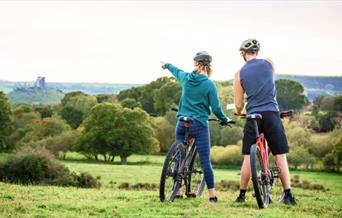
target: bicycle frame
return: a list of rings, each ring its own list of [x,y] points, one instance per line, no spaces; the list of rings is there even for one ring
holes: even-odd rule
[[[258,125],[256,120],[254,119],[253,121],[255,129],[256,135],[257,140],[256,141],[257,149],[260,151],[265,169],[262,170],[264,170],[263,174],[267,179],[269,174],[268,163],[268,155],[269,157],[268,150],[268,146],[267,141],[263,133],[259,133],[259,130]]]
[[[180,162],[181,160],[178,170],[178,172],[181,176],[182,171],[188,160],[191,152],[196,152],[196,147],[194,147],[195,138],[194,137],[190,135],[190,121],[188,120],[184,120],[185,133],[185,137],[183,142],[185,146],[185,147],[180,148],[179,146],[178,148],[179,150],[181,155]],[[185,176],[187,175],[182,175]]]
[[[267,141],[263,133],[261,133],[257,138],[256,144],[259,151],[260,151],[262,158],[265,169],[264,170],[263,175],[267,178],[269,174],[268,163],[268,146]]]

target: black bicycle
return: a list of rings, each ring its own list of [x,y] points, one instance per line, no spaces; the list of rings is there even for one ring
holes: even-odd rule
[[[178,191],[179,191],[183,183],[185,186],[185,195],[188,197],[194,197],[201,196],[205,186],[204,174],[200,165],[199,160],[197,156],[197,149],[195,145],[195,138],[190,135],[190,126],[193,119],[189,117],[179,117],[179,120],[182,121],[185,128],[185,138],[183,142],[179,142],[177,141],[172,144],[166,156],[163,167],[161,175],[160,184],[160,201],[173,201],[176,197]],[[209,121],[213,121],[222,122],[217,119],[209,119]],[[235,123],[234,121],[230,121],[227,125]]]

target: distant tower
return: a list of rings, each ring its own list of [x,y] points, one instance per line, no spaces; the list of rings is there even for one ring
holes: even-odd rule
[[[45,89],[46,88],[45,77],[38,77],[35,83],[35,88],[40,88]]]

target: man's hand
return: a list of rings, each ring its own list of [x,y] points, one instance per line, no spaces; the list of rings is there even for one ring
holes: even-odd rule
[[[221,120],[220,125],[224,126],[232,124],[236,124],[234,123],[236,122],[228,118],[226,121],[222,121]]]
[[[166,70],[164,69],[166,69],[165,64],[162,60],[161,63],[162,67],[161,65],[162,69]]]

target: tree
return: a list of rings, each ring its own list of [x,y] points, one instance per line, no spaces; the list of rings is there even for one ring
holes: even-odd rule
[[[44,106],[43,105],[35,107],[35,112],[36,110],[39,114],[40,112],[41,119],[49,117],[52,117],[53,113],[53,110],[50,105],[46,105]]]
[[[330,131],[337,127],[341,127],[342,125],[342,112],[341,114],[342,108],[342,95],[338,95],[340,96],[318,96],[313,103],[313,106],[312,113],[318,121],[319,125],[314,129],[321,132],[325,132]]]
[[[18,143],[19,145],[23,145],[27,143],[32,142],[38,141],[48,137],[53,137],[61,134],[66,131],[70,131],[71,129],[69,125],[63,120],[58,117],[52,117],[50,118],[45,118],[40,120],[36,120],[32,123],[32,127],[27,131],[25,135]]]
[[[84,118],[84,116],[83,112],[79,110],[72,106],[65,106],[60,109],[59,113],[64,120],[74,129],[78,128],[78,127],[82,122]]]
[[[96,96],[98,103],[102,103],[106,102],[111,103],[115,103],[117,102],[117,98],[116,96],[118,95],[114,94],[100,94]]]
[[[119,93],[117,97],[120,102],[127,98],[134,99],[141,104],[142,109],[149,113],[150,115],[155,116],[160,116],[164,115],[170,108],[174,104],[178,104],[180,98],[181,92],[181,88],[178,82],[174,78],[168,77],[161,77],[147,85],[139,87],[134,87],[130,89],[124,90]]]
[[[289,109],[300,110],[306,105],[308,105],[309,101],[307,97],[304,93],[304,89],[303,85],[298,82],[292,80],[284,79],[280,79],[275,82],[277,93],[277,99],[279,106],[281,110],[287,110]]]
[[[137,107],[141,107],[141,106],[140,102],[139,102],[134,99],[130,98],[126,98],[120,102],[123,108],[124,107],[132,109]]]
[[[127,157],[135,153],[147,153],[158,150],[158,142],[155,137],[155,133],[153,127],[153,125],[147,113],[139,108],[136,108],[132,110],[125,108],[121,116],[120,127],[124,129],[124,131],[119,131],[116,145],[116,149],[113,151],[120,156],[121,160],[121,164],[127,164]]]
[[[8,141],[9,149],[13,149],[16,145],[18,141],[19,141],[24,137],[26,133],[32,129],[32,125],[34,121],[39,121],[40,117],[40,114],[34,110],[34,108],[30,105],[25,104],[21,104],[21,105],[16,106],[12,111],[13,129],[15,130],[10,135],[8,139]]]
[[[337,122],[336,118],[337,116],[336,112],[332,112],[328,111],[330,112],[319,114],[318,117],[319,127],[319,131],[324,132],[332,131],[335,127],[336,124],[337,126]]]
[[[12,123],[10,118],[11,112],[11,108],[8,100],[5,94],[1,91],[0,92],[0,150],[3,150],[8,149],[8,145],[7,136],[11,133],[12,129]]]
[[[341,167],[342,163],[342,136],[339,141],[334,145],[333,150],[334,161],[336,165],[336,170],[339,171]]]
[[[155,134],[152,123],[147,113],[139,108],[132,109],[124,108],[117,104],[106,103],[102,103],[93,107],[88,117],[83,121],[82,126],[84,128],[76,144],[77,150],[89,157],[93,157],[97,158],[97,155],[103,155],[105,160],[113,161],[115,156],[120,156],[122,165],[127,163],[127,157],[134,153],[144,153],[153,151],[158,144],[155,138]]]
[[[158,117],[153,121],[155,122],[156,130],[156,137],[158,140],[160,144],[160,152],[162,152],[166,153],[169,149],[171,144],[174,142],[175,138],[175,126],[171,125],[169,121],[166,118],[162,117]]]
[[[74,129],[78,128],[78,127],[84,119],[88,114],[91,108],[97,104],[97,98],[94,96],[88,95],[82,92],[76,91],[78,92],[71,92],[66,94],[62,100],[61,104],[61,108],[59,112],[59,113],[64,120]]]
[[[170,80],[172,81],[167,82],[166,84],[162,85],[158,92],[156,92],[153,98],[154,102],[154,108],[157,114],[159,114],[163,115],[174,105],[178,105],[179,99],[181,95],[181,91],[180,86],[177,82]]]

